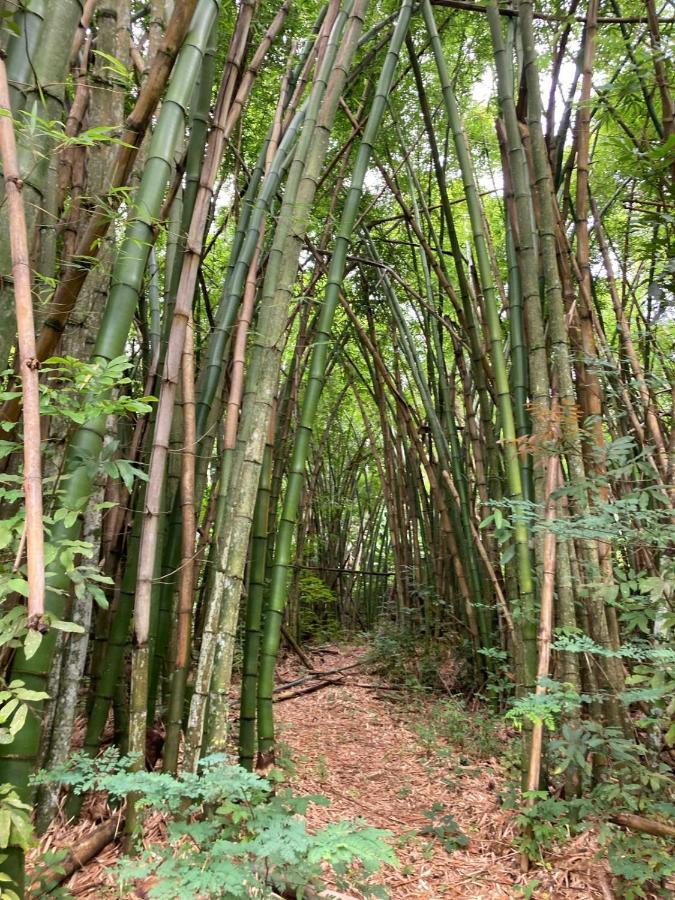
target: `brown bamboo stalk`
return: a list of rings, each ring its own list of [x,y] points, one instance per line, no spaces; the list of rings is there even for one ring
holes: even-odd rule
[[[576,362],[579,375],[578,395],[585,414],[591,421],[589,428],[595,447],[595,456],[590,462],[596,474],[602,477],[605,471],[605,439],[603,425],[603,389],[593,362],[598,356],[593,324],[592,281],[590,262],[590,244],[588,214],[589,206],[590,134],[592,78],[596,47],[598,0],[589,0],[582,63],[582,82],[575,128],[575,139],[577,150],[575,228],[576,240],[576,262],[579,280],[578,315],[583,361]],[[608,583],[613,579],[608,543],[598,541],[598,551],[602,575]],[[608,489],[602,483],[599,488],[599,495],[602,503],[608,500]]]
[[[656,80],[661,99],[664,140],[668,140],[671,135],[675,134],[675,108],[668,84],[666,65],[664,59],[665,49],[661,43],[659,20],[656,12],[654,0],[645,0],[650,37],[653,53],[653,62]],[[675,162],[671,166],[671,171],[675,176]]]
[[[84,43],[81,62],[77,72],[76,88],[74,98],[69,110],[65,126],[65,136],[73,137],[79,134],[83,127],[85,115],[89,106],[90,96],[88,77],[89,58],[91,47],[91,38],[87,38]],[[72,171],[76,154],[84,149],[80,147],[66,147],[59,169],[57,197],[57,210],[62,211],[65,197],[72,181]]]
[[[82,15],[73,39],[69,56],[69,63],[71,68],[76,65],[79,52],[84,42],[93,16],[94,10],[97,4],[97,0],[85,0],[82,10]]]
[[[19,369],[22,385],[24,483],[28,594],[27,608],[29,629],[44,629],[45,572],[41,464],[41,439],[39,383],[39,364],[36,353],[27,229],[22,192],[23,185],[18,164],[7,74],[4,58],[0,57],[0,156],[2,160],[9,224],[9,231],[18,340]]]
[[[181,567],[179,575],[176,634],[176,649],[175,668],[185,668],[188,664],[194,584],[195,560],[195,539],[197,522],[195,504],[195,464],[197,439],[195,409],[194,324],[190,315],[186,332],[181,368],[182,405],[183,419],[183,449],[181,461],[180,499],[182,515],[181,536]]]
[[[254,74],[258,71],[271,44],[281,30],[290,6],[290,0],[285,0],[270,25],[247,71],[252,77],[243,79],[234,99],[233,93],[243,60],[254,9],[253,0],[248,0],[240,8],[219,90],[212,128],[209,136],[186,244],[166,353],[151,453],[145,502],[145,516],[140,540],[137,585],[134,606],[134,632],[136,648],[132,670],[132,696],[137,695],[136,714],[130,726],[130,748],[136,751],[142,746],[141,735],[145,717],[141,720],[142,695],[145,690],[144,654],[148,644],[150,628],[150,612],[166,463],[181,361],[203,250],[204,233],[225,143],[230,136],[252,87]]]
[[[257,273],[263,236],[263,229],[261,229],[257,245],[250,264],[245,286],[241,310],[238,321],[232,355],[232,363],[230,387],[227,404],[227,412],[225,428],[224,448],[227,452],[235,450],[244,383],[244,369],[247,338],[253,315],[256,294],[257,280]]]
[[[608,289],[616,317],[616,322],[622,344],[637,384],[642,402],[645,421],[656,448],[656,461],[659,471],[663,478],[667,478],[668,464],[668,457],[666,445],[656,413],[654,403],[639,359],[632,338],[628,321],[617,290],[614,269],[600,213],[595,199],[591,196],[591,205],[594,221],[594,227],[606,272]]]
[[[161,46],[155,58],[150,72],[140,91],[134,107],[126,121],[111,170],[108,191],[94,211],[78,242],[74,256],[64,264],[61,278],[46,314],[36,345],[35,359],[42,361],[53,355],[70,314],[74,307],[89,270],[98,254],[104,238],[114,218],[114,211],[122,200],[120,188],[126,185],[145,133],[150,123],[188,29],[198,0],[183,0],[174,10]],[[20,405],[17,400],[9,400],[1,407],[0,420],[16,421],[19,415]]]
[[[552,495],[557,486],[559,477],[559,460],[557,455],[552,455],[548,461],[545,485],[545,513],[544,518],[546,529],[543,541],[543,567],[541,584],[540,615],[536,695],[540,696],[546,693],[546,687],[540,682],[549,675],[550,665],[553,622],[553,605],[556,564],[556,533],[550,528],[556,513],[556,501]],[[540,720],[534,723],[531,736],[529,765],[527,781],[527,790],[532,793],[538,789],[541,769],[543,738],[543,722]],[[527,804],[532,805],[533,801],[531,796]]]
[[[191,315],[193,298],[202,255],[204,230],[226,137],[225,129],[234,81],[242,60],[253,11],[251,3],[243,5],[232,39],[229,57],[222,77],[213,125],[207,145],[199,186],[187,239],[164,365],[151,454],[145,503],[145,516],[139,550],[138,574],[134,614],[134,631],[138,646],[146,645],[149,636],[150,607],[166,465],[169,449],[169,441],[187,328]]]

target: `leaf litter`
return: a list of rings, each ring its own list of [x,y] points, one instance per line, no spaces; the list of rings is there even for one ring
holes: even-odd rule
[[[372,676],[364,676],[367,648],[342,645],[316,649],[311,655],[317,670],[349,668],[331,677],[324,687],[287,698],[279,692],[275,717],[282,754],[290,756],[292,784],[295,792],[327,796],[331,805],[310,804],[307,815],[310,830],[341,819],[361,819],[369,825],[389,830],[400,864],[395,868],[388,866],[374,879],[385,886],[392,900],[497,900],[527,896],[540,900],[613,898],[606,860],[600,859],[594,834],[590,830],[569,841],[560,851],[547,854],[546,865],[522,874],[513,841],[516,832],[515,811],[504,807],[499,797],[508,786],[503,764],[497,756],[451,767],[452,751],[440,761],[432,757],[414,732],[415,725],[428,723],[433,702],[426,696],[391,690]],[[86,799],[81,820],[76,826],[58,817],[29,856],[29,874],[47,851],[76,846],[111,812],[105,797],[96,794]],[[110,844],[64,883],[71,896],[92,900],[118,896],[112,870],[121,854],[119,842]],[[469,844],[449,850],[429,830],[432,809],[450,815]],[[143,845],[161,843],[165,836],[164,815],[154,812],[146,820]],[[280,659],[278,682],[296,681],[307,672],[292,656]],[[139,885],[128,898],[147,896],[147,886]],[[466,762],[466,750],[457,751],[457,760]]]

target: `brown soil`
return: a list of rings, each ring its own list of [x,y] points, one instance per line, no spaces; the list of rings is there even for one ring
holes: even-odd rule
[[[381,876],[393,900],[439,900],[444,897],[483,900],[524,896],[516,887],[536,878],[540,882],[533,895],[539,900],[607,898],[609,883],[605,865],[595,859],[597,848],[590,832],[566,845],[563,854],[548,859],[546,870],[536,869],[525,875],[520,872],[518,855],[511,846],[515,829],[514,812],[501,807],[499,794],[507,787],[499,759],[493,758],[463,767],[455,765],[451,753],[442,759],[428,755],[414,731],[415,722],[425,722],[432,705],[423,699],[411,698],[358,685],[380,681],[358,669],[354,674],[343,673],[344,683],[280,703],[277,708],[280,737],[288,746],[297,769],[295,790],[326,795],[331,801],[330,807],[312,806],[308,813],[309,824],[318,826],[334,819],[362,817],[369,824],[392,831],[401,866]],[[437,839],[420,833],[431,821],[423,814],[440,802],[470,840],[467,848],[447,853]],[[332,653],[316,667],[331,669],[352,663],[364,650],[341,647],[338,655]],[[292,671],[283,671],[283,678],[292,678]]]
[[[363,819],[368,824],[391,831],[400,866],[388,868],[376,880],[386,886],[392,900],[436,900],[447,898],[490,900],[523,896],[522,886],[535,879],[539,882],[532,895],[537,900],[585,899],[613,897],[605,862],[596,860],[597,848],[591,831],[566,844],[562,853],[548,856],[546,866],[522,875],[512,841],[515,830],[514,812],[501,806],[500,795],[507,785],[499,758],[483,759],[461,767],[459,751],[454,759],[452,749],[442,757],[427,752],[413,729],[428,719],[432,703],[421,696],[379,689],[380,678],[359,667],[331,677],[341,682],[277,703],[276,714],[280,739],[288,749],[294,765],[293,786],[297,792],[325,795],[331,802],[329,807],[311,805],[307,817],[311,828],[338,819]],[[92,899],[115,896],[110,868],[121,851],[112,844],[66,884],[73,896]],[[31,857],[34,861],[47,848],[75,845],[105,813],[103,800],[89,804],[89,816],[74,828],[55,823]],[[431,821],[423,814],[435,804],[443,804],[443,815],[450,814],[470,841],[467,847],[447,853],[437,838],[421,832]],[[358,661],[365,651],[355,647],[333,647],[312,654],[314,665],[321,670],[336,669]],[[290,658],[280,665],[279,679],[285,682],[300,677],[303,671]],[[161,839],[164,825],[159,813],[151,821],[145,837],[150,843]],[[309,681],[288,691],[304,691]],[[130,896],[146,896],[142,890]]]

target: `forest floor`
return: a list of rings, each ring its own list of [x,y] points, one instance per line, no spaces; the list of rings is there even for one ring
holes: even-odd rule
[[[432,731],[434,701],[418,694],[373,688],[381,679],[357,668],[341,673],[342,682],[283,702],[276,707],[281,740],[287,745],[296,769],[294,786],[297,791],[324,795],[331,800],[330,806],[310,806],[307,817],[312,827],[338,819],[362,817],[368,824],[392,831],[400,867],[386,869],[376,880],[385,885],[392,900],[440,900],[445,897],[478,900],[531,896],[541,900],[611,898],[606,865],[595,858],[597,849],[592,832],[587,832],[547,858],[546,866],[522,875],[513,845],[515,811],[502,806],[501,798],[509,789],[501,758],[512,738],[505,732],[499,751],[490,758],[472,759],[470,746],[431,748],[427,735]],[[437,818],[450,814],[469,841],[467,846],[447,852],[438,838],[422,832],[434,823],[425,813],[437,808]],[[357,661],[367,649],[343,646],[325,655],[313,654],[314,665],[325,670],[338,669]],[[286,681],[293,677],[294,664],[290,658],[279,676]]]
[[[515,812],[501,803],[509,789],[503,762],[514,739],[505,732],[491,757],[472,758],[470,747],[439,746],[427,736],[434,717],[434,701],[421,694],[379,687],[383,680],[360,663],[368,648],[351,646],[330,646],[311,653],[312,666],[321,671],[344,670],[327,677],[335,682],[312,690],[321,678],[312,678],[281,693],[276,708],[279,737],[291,763],[291,779],[295,792],[322,795],[330,799],[330,806],[310,805],[307,816],[310,829],[338,819],[363,819],[367,824],[391,831],[400,866],[381,871],[375,881],[385,885],[392,900],[440,900],[445,897],[487,900],[525,896],[543,900],[607,898],[612,896],[606,864],[599,859],[592,830],[567,843],[559,853],[547,854],[546,865],[522,875],[512,842],[516,830]],[[72,897],[101,898],[113,896],[111,868],[121,851],[111,844],[65,884]],[[41,843],[40,850],[77,845],[93,826],[85,820],[75,827],[54,824]],[[469,843],[447,852],[440,838],[424,831],[435,822],[425,813],[435,809],[436,821],[449,814]],[[288,682],[303,678],[307,670],[289,656],[280,664],[279,681]],[[161,837],[162,822],[151,823],[146,838],[151,841]],[[128,897],[145,897],[143,890]]]

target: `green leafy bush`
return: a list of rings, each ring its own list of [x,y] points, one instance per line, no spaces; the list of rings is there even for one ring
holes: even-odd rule
[[[420,740],[428,751],[456,756],[458,752],[474,759],[488,759],[500,749],[500,740],[498,735],[499,721],[486,709],[476,708],[469,711],[461,698],[449,697],[435,703],[430,709],[424,721],[417,724],[415,730]]]
[[[342,629],[336,613],[336,600],[334,592],[318,577],[309,572],[303,572],[299,579],[299,594],[300,626],[303,636],[318,641],[319,643],[337,640],[342,634]]]
[[[177,777],[162,773],[129,770],[130,758],[121,758],[111,749],[96,759],[76,755],[65,767],[39,776],[38,781],[60,781],[79,793],[93,789],[106,791],[113,797],[123,798],[131,793],[138,797],[137,806],[142,811],[160,810],[168,815],[166,843],[152,845],[134,856],[121,860],[117,869],[120,887],[125,892],[137,879],[153,880],[147,896],[167,900],[201,897],[243,900],[247,897],[263,898],[281,894],[302,897],[309,885],[318,890],[324,885],[325,867],[329,865],[339,889],[355,888],[370,897],[387,896],[380,887],[366,883],[383,863],[395,864],[396,857],[386,841],[390,833],[355,822],[341,821],[327,825],[315,833],[308,833],[303,816],[310,803],[328,803],[322,796],[295,796],[291,791],[274,784],[280,778],[274,771],[267,779],[231,764],[220,754],[203,759],[200,774],[185,773]]]
[[[565,723],[548,744],[549,771],[560,779],[560,790],[566,776],[573,771],[579,790],[579,796],[564,797],[560,792],[537,791],[524,796],[532,805],[522,807],[517,817],[519,832],[516,845],[532,859],[542,861],[545,853],[571,836],[599,824],[600,842],[623,897],[630,899],[652,896],[669,896],[663,883],[675,874],[675,863],[667,841],[647,834],[623,831],[611,820],[616,813],[627,812],[650,818],[672,820],[675,809],[675,781],[670,770],[654,750],[625,736],[620,729],[604,726],[591,720]],[[595,770],[596,761],[601,761],[600,773]]]
[[[432,821],[421,830],[421,834],[430,835],[436,838],[447,852],[452,852],[456,850],[465,848],[470,844],[469,839],[461,830],[458,824],[453,817],[445,812],[444,804],[436,803],[431,809],[424,812],[425,817]]]

